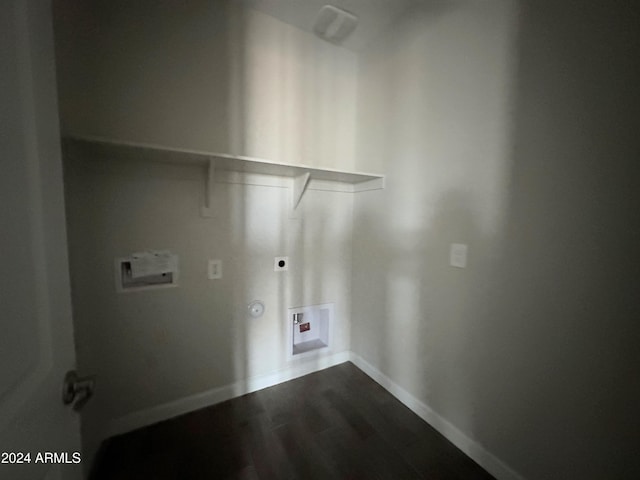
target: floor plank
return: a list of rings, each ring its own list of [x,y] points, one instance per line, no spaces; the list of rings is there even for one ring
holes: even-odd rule
[[[229,479],[246,480],[341,479],[350,480],[367,479],[492,480],[491,476],[385,390],[351,363],[347,362],[334,367],[113,438],[105,442],[91,475],[92,480],[163,479]]]

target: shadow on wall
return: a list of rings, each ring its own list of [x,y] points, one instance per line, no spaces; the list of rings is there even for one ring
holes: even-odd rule
[[[388,189],[358,196],[354,209],[354,284],[352,349],[525,478],[635,478],[640,470],[636,453],[640,440],[636,409],[640,396],[640,387],[634,376],[640,366],[637,300],[633,291],[639,263],[634,254],[640,233],[637,215],[638,143],[635,127],[640,111],[636,89],[640,67],[640,11],[632,5],[614,7],[601,1],[587,5],[568,2],[522,2],[518,15],[517,70],[501,96],[513,95],[508,109],[493,109],[506,103],[491,95],[494,86],[505,82],[497,72],[486,76],[481,64],[499,56],[496,49],[485,48],[485,55],[470,55],[474,43],[461,44],[468,55],[455,58],[456,49],[437,25],[454,29],[465,22],[464,11],[473,12],[470,36],[499,1],[473,6],[471,2],[428,23],[434,37],[422,44],[409,27],[377,48],[389,48],[378,65],[388,79],[362,94],[382,97],[387,115],[377,130],[386,131],[380,146],[375,135],[360,137],[388,157]],[[417,54],[413,87],[395,91],[392,99],[384,92],[411,46]],[[449,243],[469,243],[469,262],[466,271],[448,267]],[[420,57],[435,62],[446,55],[451,62],[449,71],[419,71]],[[458,78],[439,84],[438,98],[430,98],[429,87],[455,71],[466,71],[472,88]],[[489,204],[500,220],[487,230],[482,211]],[[423,133],[411,152],[406,141],[407,128]],[[457,137],[437,128],[442,124],[468,126]],[[493,142],[502,161],[497,164],[481,148]],[[467,125],[484,100],[484,121]],[[490,35],[478,37],[476,44],[486,48]],[[488,135],[487,125],[494,125],[503,135]],[[450,103],[449,112],[441,113],[439,100]],[[477,148],[459,156],[463,144]],[[407,101],[425,99],[407,110]],[[418,15],[407,24],[421,25]],[[462,167],[467,175],[450,175]],[[423,193],[415,193],[421,181]]]
[[[502,449],[528,478],[634,478],[640,473],[636,452],[640,441],[636,409],[640,396],[640,387],[633,377],[640,366],[636,345],[640,335],[634,319],[640,318],[632,286],[640,263],[626,256],[639,239],[637,180],[640,175],[635,159],[640,148],[634,127],[640,115],[640,103],[636,92],[640,69],[640,32],[635,27],[640,19],[640,9],[630,5],[611,7],[600,1],[587,5],[524,2],[521,17],[510,176],[502,261],[497,264],[503,300],[494,306],[492,319],[505,335],[500,358],[502,384],[493,399],[484,398],[484,408],[494,405],[493,419],[509,426],[511,439],[526,435],[528,451],[504,441]]]
[[[432,213],[427,225],[419,231],[394,231],[392,237],[381,232],[379,219],[372,215],[356,215],[355,226],[354,263],[359,266],[354,272],[356,296],[365,294],[370,301],[360,307],[358,318],[366,318],[368,326],[356,325],[352,334],[353,348],[381,371],[422,400],[447,419],[456,419],[456,426],[466,432],[474,432],[475,404],[475,380],[480,363],[488,352],[479,343],[484,325],[474,317],[486,317],[491,306],[483,302],[490,287],[482,281],[490,275],[491,266],[487,261],[491,256],[492,239],[486,236],[475,220],[472,198],[466,191],[452,191],[445,194],[429,209]],[[471,247],[466,270],[450,267],[449,262],[450,241],[468,243]]]

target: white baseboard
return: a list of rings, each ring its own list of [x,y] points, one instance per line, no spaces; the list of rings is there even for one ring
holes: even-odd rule
[[[382,386],[407,407],[428,423],[457,447],[492,475],[500,480],[526,480],[520,475],[487,450],[480,444],[466,435],[443,417],[434,411],[427,405],[401,387],[380,371],[357,354],[350,352],[350,360],[360,369]]]
[[[371,364],[355,353],[349,351],[312,359],[273,373],[251,377],[244,381],[240,381],[143,410],[137,411],[111,421],[104,438],[124,433],[222,402],[233,398],[303,376],[348,361],[352,362],[406,406],[433,427],[462,451],[499,480],[525,480],[524,478],[488,451],[480,444],[466,435],[443,417],[434,411],[427,405],[401,387]]]
[[[331,355],[323,356],[318,356],[285,369],[268,374],[255,376],[242,381],[209,390],[146,409],[137,411],[115,419],[110,422],[106,430],[105,438],[121,434],[175,417],[196,410],[210,406],[233,398],[287,381],[349,361],[351,352],[346,351]]]

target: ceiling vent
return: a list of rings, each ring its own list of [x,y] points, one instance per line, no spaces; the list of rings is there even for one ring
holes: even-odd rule
[[[313,28],[317,36],[332,43],[339,44],[351,34],[355,30],[357,23],[357,17],[351,13],[331,5],[325,5],[320,9]]]

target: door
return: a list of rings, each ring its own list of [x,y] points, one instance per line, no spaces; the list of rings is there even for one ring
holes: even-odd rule
[[[75,360],[71,312],[64,211],[62,172],[56,97],[51,6],[46,0],[1,0],[0,5],[0,453],[0,479],[81,479],[82,464],[76,464],[80,447],[79,420],[76,413],[62,403],[62,383],[66,371],[74,367]]]

